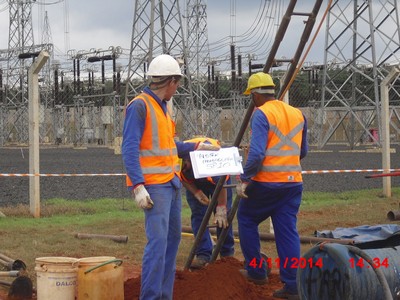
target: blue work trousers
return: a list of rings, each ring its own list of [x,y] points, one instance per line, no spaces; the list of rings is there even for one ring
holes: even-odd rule
[[[208,206],[201,204],[194,196],[190,191],[186,191],[186,195],[187,201],[191,209],[191,222],[192,230],[196,236],[198,232],[203,219],[206,213]],[[204,232],[203,236],[198,245],[195,251],[196,256],[207,261],[210,261],[213,249],[213,244],[208,227]],[[220,252],[220,256],[232,256],[234,253],[234,245],[233,228],[231,225],[223,245]],[[215,186],[210,185],[209,187],[204,186],[200,188],[207,197],[211,198],[214,192]],[[228,215],[232,204],[232,191],[228,188],[227,195],[227,213]],[[217,238],[221,234],[222,230],[221,228],[217,228]]]
[[[141,287],[140,300],[164,299],[171,300],[173,297],[173,290],[176,267],[176,258],[181,237],[181,197],[180,188],[176,188],[169,183],[161,185],[146,185],[146,188],[154,204],[153,208],[145,211],[145,228],[147,240],[142,261]]]
[[[273,267],[278,260],[280,266],[280,280],[285,283],[287,288],[294,291],[297,290],[296,285],[296,275],[297,269],[291,267],[293,262],[297,262],[300,257],[300,241],[297,229],[297,215],[301,201],[303,186],[299,185],[282,188],[272,188],[266,187],[263,183],[252,181],[246,191],[249,199],[241,199],[239,205],[237,214],[240,243],[243,254],[245,259],[246,269],[251,277],[258,279],[266,278],[267,272],[265,262],[260,268],[260,240],[258,226],[262,222],[271,216],[274,230],[276,246],[279,259],[271,258]],[[253,261],[256,262],[257,266],[248,264]]]

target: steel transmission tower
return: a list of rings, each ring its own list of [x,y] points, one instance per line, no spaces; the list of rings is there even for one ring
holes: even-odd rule
[[[9,38],[7,60],[6,81],[4,102],[8,116],[8,122],[4,123],[3,135],[1,138],[2,142],[10,139],[25,142],[28,140],[28,116],[27,103],[28,95],[27,78],[28,68],[31,62],[26,62],[24,58],[29,58],[34,51],[34,42],[32,24],[32,0],[8,0],[10,21],[9,26]]]
[[[161,1],[149,0],[136,0],[135,3],[134,13],[128,70],[128,75],[126,87],[126,105],[146,84],[146,72],[149,64],[153,57],[163,53],[169,54],[184,63],[186,75],[191,72],[188,69],[186,48],[182,18],[182,14],[178,0]],[[184,119],[182,127],[194,128],[192,122],[186,113],[186,108],[194,107],[194,100],[192,90],[191,76],[187,76],[182,82],[181,86],[178,91],[173,100],[175,117],[181,113]],[[188,138],[184,134],[181,138]]]
[[[371,127],[377,127],[381,133],[380,110],[380,99],[379,86],[380,82],[389,73],[391,64],[399,64],[400,39],[397,0],[339,0],[334,2],[329,12],[327,20],[327,34],[325,48],[321,106],[317,110],[315,120],[315,138],[319,146],[323,148],[340,126],[343,127],[344,136],[352,149],[357,143],[368,140],[380,145],[379,138],[371,133]],[[392,89],[392,95],[396,94],[398,99],[399,92]]]
[[[23,53],[33,53],[34,45],[34,39],[32,25],[32,4],[35,0],[9,0],[9,13],[10,17],[9,32],[8,55],[8,60],[6,80],[7,84],[6,95],[6,100],[9,105],[19,106],[27,101],[25,78],[27,73],[27,65],[24,59],[20,59],[19,56]]]
[[[54,58],[53,46],[51,30],[47,11],[45,11],[41,43],[47,50],[50,56],[50,60],[43,68],[42,75],[44,79],[43,94],[41,101],[45,108],[50,108],[54,106],[54,100],[52,94],[53,89],[51,84],[52,80],[52,76],[51,63],[53,62]]]
[[[210,81],[211,70],[212,66],[210,60],[210,54],[208,44],[207,13],[207,5],[201,0],[188,0],[186,9],[187,27],[187,34],[188,56],[187,61],[193,88],[194,103],[194,107],[186,107],[186,114],[191,116],[193,127],[195,130],[194,134],[203,134],[210,137],[220,138],[220,127],[218,106],[215,97],[210,98],[209,87],[207,86]]]

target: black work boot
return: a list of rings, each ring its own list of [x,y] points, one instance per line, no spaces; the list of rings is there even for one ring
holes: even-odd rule
[[[247,270],[245,269],[240,269],[239,271],[241,275],[245,277],[248,281],[255,283],[257,285],[263,285],[267,283],[268,282],[268,278],[267,277],[262,279],[258,279],[254,278],[249,275]]]
[[[273,297],[283,299],[296,300],[301,298],[298,296],[298,292],[293,290],[288,289],[285,284],[285,286],[281,289],[277,290],[273,293]]]

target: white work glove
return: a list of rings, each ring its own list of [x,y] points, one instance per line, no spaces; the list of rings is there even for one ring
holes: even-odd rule
[[[141,184],[134,188],[132,194],[134,199],[139,207],[143,209],[150,209],[152,208],[154,204],[150,197],[150,196],[146,189],[144,185]]]
[[[204,205],[208,205],[210,202],[209,198],[204,194],[202,190],[199,189],[194,195],[197,200],[202,204]]]
[[[236,186],[236,191],[237,195],[241,198],[248,198],[248,195],[246,193],[246,189],[249,184],[249,182],[239,182]]]
[[[220,228],[226,228],[228,227],[227,212],[226,205],[216,206],[216,210],[214,218],[214,224],[215,224]]]
[[[200,142],[197,147],[196,150],[201,150],[216,151],[220,150],[220,146],[215,146],[211,144]]]

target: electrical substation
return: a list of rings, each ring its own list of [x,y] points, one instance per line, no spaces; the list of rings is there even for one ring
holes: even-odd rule
[[[133,17],[129,49],[110,44],[108,49],[98,49],[95,44],[92,49],[69,49],[68,36],[68,0],[50,3],[30,0],[10,0],[1,2],[1,10],[10,12],[8,48],[0,49],[0,146],[28,144],[28,69],[40,52],[45,49],[51,56],[40,73],[40,144],[84,146],[89,144],[112,145],[121,135],[125,105],[146,83],[146,69],[151,58],[162,53],[169,53],[180,61],[186,77],[173,101],[172,109],[181,140],[200,134],[217,138],[227,144],[232,143],[240,127],[243,115],[250,99],[242,95],[249,74],[262,70],[289,1],[258,1],[259,9],[250,28],[237,28],[235,1],[230,1],[230,33],[222,40],[210,41],[207,33],[217,28],[209,28],[207,21],[207,0],[166,1],[143,0],[132,2]],[[380,147],[382,132],[380,83],[399,62],[400,37],[398,11],[398,1],[360,1],[338,0],[328,9],[325,21],[317,34],[324,36],[323,61],[315,62],[312,57],[307,57],[285,96],[291,105],[301,108],[309,121],[309,141],[321,148],[330,142],[344,143],[353,148],[360,144],[369,143]],[[49,16],[46,10],[49,5],[58,5],[64,10],[65,42],[64,48],[53,44]],[[397,78],[389,85],[390,138],[397,141],[400,133],[399,96]],[[278,52],[275,62],[270,72],[275,79],[283,81],[290,61]],[[32,12],[37,10],[42,19],[41,36],[33,36]],[[290,37],[286,45],[295,47],[298,42],[291,39],[296,36],[296,26],[286,32]],[[248,134],[242,137],[245,144],[248,140]],[[299,24],[305,21],[298,14]]]

